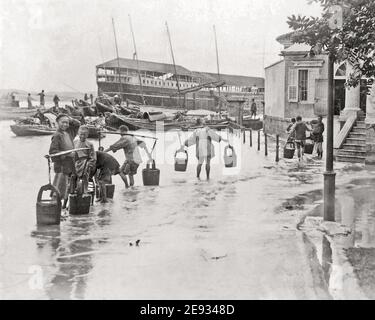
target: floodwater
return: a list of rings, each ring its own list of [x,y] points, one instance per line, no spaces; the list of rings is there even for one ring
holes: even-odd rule
[[[307,222],[301,225],[301,230],[307,234],[317,251],[317,259],[320,263],[325,280],[332,296],[338,299],[375,299],[375,200],[374,196],[375,187],[374,168],[367,167],[367,176],[353,179],[349,182],[338,186],[336,192],[335,221],[345,227],[341,229],[333,229],[334,235],[319,232],[314,224],[319,222],[323,215],[322,190],[315,190],[297,196],[284,202],[284,208],[295,210],[307,208],[314,208],[307,211]]]
[[[0,299],[185,299],[316,298],[303,288],[304,271],[294,262],[300,257],[292,221],[287,213],[281,213],[276,209],[288,199],[300,193],[312,191],[322,187],[323,161],[306,160],[302,165],[293,160],[275,162],[275,146],[270,138],[268,157],[264,155],[263,139],[260,152],[256,151],[256,135],[253,136],[253,147],[249,148],[249,137],[242,144],[242,136],[232,137],[238,157],[238,168],[224,168],[223,155],[225,144],[215,143],[216,155],[212,163],[211,180],[206,182],[203,167],[200,182],[195,177],[195,147],[189,148],[189,164],[186,172],[174,172],[173,153],[179,145],[178,133],[159,134],[155,150],[156,166],[161,170],[160,187],[145,187],[142,183],[141,171],[146,165],[141,163],[133,188],[126,190],[119,176],[114,176],[115,198],[107,204],[94,204],[89,215],[68,217],[58,226],[36,227],[35,205],[38,188],[48,182],[47,160],[42,156],[48,152],[50,137],[15,137],[9,129],[10,121],[1,121],[0,126],[0,204]],[[339,173],[338,182],[348,179],[356,167],[338,164]],[[100,142],[106,147],[116,140],[116,136],[110,134]],[[125,156],[121,150],[114,154],[121,164]],[[149,138],[146,143],[150,148],[154,142]],[[291,227],[282,229],[280,225],[289,223]],[[99,141],[93,140],[96,149]],[[136,134],[154,135],[146,132]]]

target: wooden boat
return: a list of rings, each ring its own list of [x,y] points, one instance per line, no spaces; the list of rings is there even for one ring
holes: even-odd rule
[[[126,125],[131,130],[145,130],[156,131],[156,122],[142,119],[127,117],[115,114],[111,114],[106,119],[106,124],[110,127],[118,129],[122,125]],[[164,131],[179,129],[184,131],[191,130],[198,128],[200,126],[196,126],[196,121],[182,121],[164,120]],[[224,120],[219,121],[214,121],[211,123],[206,123],[206,125],[212,129],[221,130],[231,126],[233,123],[230,121]]]
[[[115,112],[115,110],[114,106],[109,106],[105,104],[98,101],[96,101],[96,106],[98,115],[99,113],[103,113],[103,114],[107,112],[111,112],[109,113]]]
[[[112,113],[106,119],[106,124],[111,127],[117,129],[122,125],[126,125],[131,130],[145,130],[156,131],[156,121],[150,121],[148,120],[129,117],[124,116]],[[176,129],[182,129],[186,127],[191,125],[193,123],[186,121],[180,121],[166,120],[164,122],[163,120],[164,126],[165,131]]]
[[[41,125],[21,124],[12,124],[14,125],[10,125],[12,132],[18,136],[35,136],[48,135],[52,135],[56,130],[56,128],[53,128],[45,125]]]
[[[3,120],[14,120],[34,115],[36,113],[36,109],[21,108],[11,107],[0,107],[0,119]]]
[[[257,119],[253,119],[244,117],[242,121],[243,126],[247,128],[249,128],[253,130],[259,130],[263,128],[263,121],[258,118]]]

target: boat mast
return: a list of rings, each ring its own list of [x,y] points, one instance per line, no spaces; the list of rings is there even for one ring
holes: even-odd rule
[[[167,22],[165,23],[166,25],[167,33],[170,45],[170,48],[173,62],[174,68],[176,79],[178,91],[178,104],[180,108],[180,87],[178,77],[177,70],[175,62],[173,50],[170,34]]]
[[[102,47],[100,35],[98,35],[98,39],[100,50],[102,60],[103,66],[105,62],[103,53],[103,49]],[[107,81],[107,76],[106,69],[104,66],[105,76],[105,81]]]
[[[138,56],[136,46],[135,38],[133,30],[131,18],[130,13],[129,16],[129,22],[132,35],[133,42],[134,48],[134,52],[136,59],[138,76],[139,78],[140,87],[140,91],[142,99],[143,104],[147,104],[145,102],[145,99],[143,93],[143,89],[141,76],[140,72]]]
[[[112,16],[112,23],[114,35],[115,45],[117,58],[118,72],[119,80],[120,96],[121,98],[121,93],[123,92],[123,88],[121,80],[120,69],[120,65],[118,49],[117,40],[116,34],[114,20]]]
[[[218,81],[220,81],[220,77],[219,60],[218,49],[217,42],[216,29],[215,25],[213,25],[214,37],[215,41],[216,55],[217,65],[217,69]],[[220,87],[218,87],[219,101],[218,99],[219,111],[219,115],[221,111],[220,91]]]

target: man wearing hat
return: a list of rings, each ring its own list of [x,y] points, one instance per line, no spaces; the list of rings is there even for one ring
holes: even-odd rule
[[[77,134],[80,124],[78,120],[72,118],[65,114],[60,114],[56,117],[57,129],[52,137],[49,152],[50,155],[69,150],[74,149],[74,145],[73,141]],[[59,192],[62,199],[64,199],[64,203],[63,208],[65,208],[68,197],[69,180],[71,176],[75,171],[74,158],[76,156],[73,153],[69,154],[50,158],[54,164],[54,169],[55,175],[53,184]]]

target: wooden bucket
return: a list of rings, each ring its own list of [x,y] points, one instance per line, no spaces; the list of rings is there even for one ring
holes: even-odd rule
[[[225,167],[236,167],[237,165],[237,157],[233,147],[228,145],[228,146],[225,147],[224,152],[224,161]]]
[[[289,142],[285,145],[284,150],[284,158],[288,159],[292,159],[294,156],[295,151],[295,147],[293,142]]]
[[[144,186],[157,186],[159,185],[160,175],[160,170],[155,167],[155,162],[156,161],[152,160],[152,167],[151,169],[149,163],[147,163],[146,168],[142,170],[142,174],[143,182]]]
[[[114,184],[107,184],[105,185],[106,189],[106,194],[107,198],[112,199],[113,199],[114,196],[115,186]]]
[[[79,194],[70,194],[69,197],[69,214],[72,215],[79,215],[88,214],[90,210],[91,200],[91,195],[87,194],[77,195]]]
[[[175,162],[174,167],[175,171],[185,172],[187,168],[188,160],[188,153],[185,149],[185,151],[176,151],[175,154]],[[184,153],[186,157],[184,158],[186,159],[181,158],[177,158],[177,154],[179,153]]]
[[[61,212],[61,200],[60,195],[57,189],[51,184],[43,185],[39,190],[37,198],[36,207],[36,215],[37,225],[56,225],[60,224]],[[42,198],[43,192],[50,191],[51,198],[46,200]]]
[[[306,142],[304,149],[304,153],[307,154],[312,154],[313,152],[314,147],[314,143],[311,139],[307,139]]]

